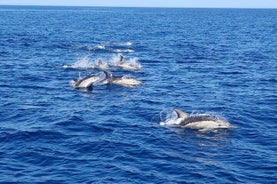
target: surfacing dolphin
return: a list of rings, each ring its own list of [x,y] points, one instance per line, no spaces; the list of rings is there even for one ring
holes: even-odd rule
[[[142,68],[139,62],[138,64],[138,61],[128,62],[125,59],[122,55],[120,55],[120,59],[116,66],[124,70],[132,70],[130,71],[140,70]]]
[[[129,70],[133,71],[136,70],[140,70],[141,68],[141,66],[137,64],[138,65],[136,65],[132,63],[124,62],[122,62],[117,65],[117,66],[124,70]]]
[[[76,89],[90,89],[95,84],[101,85],[109,83],[108,82],[107,78],[108,80],[107,72],[101,72],[101,73],[94,75],[90,75],[86,77],[80,79],[76,79],[72,81],[72,87]]]
[[[142,82],[133,77],[129,76],[114,76],[110,73],[106,72],[106,75],[110,84],[121,85],[121,86],[130,87],[134,87],[138,85],[142,84]]]
[[[197,129],[201,131],[206,131],[216,129],[221,129],[234,128],[234,126],[224,119],[220,117],[218,117],[214,115],[204,114],[200,114],[190,115],[179,109],[174,109],[173,112],[176,113],[177,117],[175,118],[170,118],[168,119],[164,122],[160,122],[160,125],[175,125],[187,128]]]

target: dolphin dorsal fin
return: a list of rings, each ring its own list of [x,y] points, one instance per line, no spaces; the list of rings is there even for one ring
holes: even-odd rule
[[[176,113],[179,119],[180,118],[186,118],[190,115],[188,114],[183,111],[179,109],[174,109],[174,110]]]
[[[112,74],[110,72],[104,71],[103,71],[105,75],[106,78],[108,79],[112,78]]]

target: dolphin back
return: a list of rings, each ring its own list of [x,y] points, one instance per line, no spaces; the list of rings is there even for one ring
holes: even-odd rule
[[[218,119],[218,117],[210,115],[192,115],[194,116],[189,116],[183,120],[180,124],[182,126],[186,125],[190,123],[192,123],[204,121],[217,121]]]

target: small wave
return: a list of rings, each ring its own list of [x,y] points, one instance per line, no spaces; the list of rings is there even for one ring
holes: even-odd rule
[[[131,53],[136,52],[134,50],[130,49],[110,49],[111,52],[120,53]]]
[[[75,50],[93,51],[109,52],[120,53],[130,53],[135,52],[134,50],[130,48],[133,44],[132,42],[106,42],[102,43],[101,43],[94,45],[66,45],[61,47],[63,47]]]
[[[52,140],[64,138],[68,138],[66,137],[68,136],[60,132],[47,130],[38,130],[34,131],[30,130],[31,131],[19,131],[12,133],[8,133],[8,132],[1,135],[1,139],[8,141],[11,140],[13,141],[18,140],[27,140],[25,139],[32,140],[44,139],[47,140],[52,139]]]
[[[64,46],[62,47],[69,48],[74,50],[78,50],[91,51],[104,50],[106,49],[105,45],[99,44],[101,45],[90,46],[92,45],[74,45]]]
[[[133,44],[133,42],[129,41],[125,42],[106,42],[106,45],[109,46],[132,46]]]
[[[132,46],[133,44],[133,43],[129,41],[127,42],[122,42],[118,44],[121,46]]]
[[[95,49],[105,49],[105,45],[98,45],[93,48]]]
[[[97,45],[95,46],[81,46],[80,49],[81,50],[91,51],[104,50],[106,49],[105,46],[101,45]]]

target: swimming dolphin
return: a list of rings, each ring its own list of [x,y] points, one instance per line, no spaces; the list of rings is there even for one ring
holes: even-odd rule
[[[107,77],[108,79],[107,73],[105,72],[102,73],[105,75],[100,74],[96,75],[90,75],[86,77],[79,79],[77,79],[73,80],[72,85],[73,88],[80,89],[88,89],[92,87],[94,83],[95,84],[107,84],[108,82]]]
[[[113,77],[111,83],[113,84],[120,85],[128,87],[132,87],[142,84],[142,82],[133,77],[127,76],[118,76],[116,77],[117,76]]]
[[[159,123],[162,125],[176,125],[187,128],[197,129],[203,131],[205,131],[215,129],[230,128],[234,128],[234,126],[232,125],[224,119],[213,115],[205,114],[190,115],[179,109],[174,109],[173,111],[177,114],[177,118],[173,119],[169,119],[164,122]]]
[[[132,63],[129,63],[125,61],[121,62],[117,65],[117,66],[124,70],[140,70],[141,68],[141,66],[140,65],[136,65]]]
[[[120,85],[123,86],[128,87],[132,87],[142,84],[142,82],[133,77],[129,76],[113,76],[111,73],[107,72],[105,73],[110,84]]]
[[[115,65],[118,67],[124,70],[139,70],[141,69],[141,65],[137,62],[127,62],[123,56],[121,55],[120,54],[120,58],[119,62]]]

